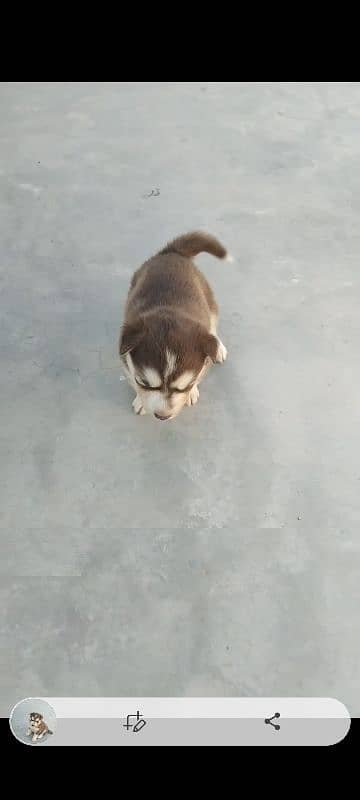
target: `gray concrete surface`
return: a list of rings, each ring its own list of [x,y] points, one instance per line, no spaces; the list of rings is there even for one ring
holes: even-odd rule
[[[17,700],[30,695],[308,695],[337,697],[356,715],[360,712],[359,446],[360,83],[92,83],[2,83],[0,87],[1,419],[1,713],[6,715]],[[169,238],[197,226],[217,234],[236,256],[233,266],[202,256],[198,260],[216,291],[222,313],[220,333],[229,350],[229,361],[206,378],[198,405],[167,425],[132,415],[130,389],[120,381],[116,341],[131,272]]]

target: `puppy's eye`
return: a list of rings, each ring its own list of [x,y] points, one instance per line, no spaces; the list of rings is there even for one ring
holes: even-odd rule
[[[185,394],[189,392],[193,387],[194,384],[192,383],[187,387],[183,389],[172,388],[172,392],[180,394]]]
[[[146,389],[150,388],[147,384],[140,381],[136,378],[135,377],[136,384],[140,387],[144,389]]]
[[[161,386],[155,386],[157,387],[149,386],[149,384],[144,383],[136,378],[135,377],[135,381],[138,386],[143,389],[147,391],[159,391],[161,390]]]

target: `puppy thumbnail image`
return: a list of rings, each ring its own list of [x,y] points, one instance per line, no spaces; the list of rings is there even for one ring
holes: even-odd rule
[[[224,261],[232,261],[226,250],[215,237],[203,232],[193,232],[175,239],[156,255],[145,262],[133,276],[125,308],[124,322],[120,336],[119,350],[124,372],[135,393],[133,408],[137,415],[149,414],[164,422],[176,418],[184,407],[195,405],[199,399],[199,385],[212,364],[225,362],[228,352],[217,333],[219,310],[211,287],[192,259],[201,252],[206,252]]]
[[[54,711],[50,705],[44,700],[32,698],[27,698],[16,705],[12,711],[10,717],[10,727],[13,734],[21,743],[34,745],[44,743],[54,735],[56,724],[56,716]]]
[[[42,714],[37,712],[31,712],[29,719],[29,726],[28,730],[27,735],[32,737],[33,742],[43,738],[44,736],[49,734],[52,735],[53,733],[50,729],[46,723]]]

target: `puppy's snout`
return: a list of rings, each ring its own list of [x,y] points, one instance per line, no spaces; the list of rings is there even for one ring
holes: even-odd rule
[[[165,421],[170,419],[170,415],[166,416],[155,413],[154,415],[157,419],[161,421]]]

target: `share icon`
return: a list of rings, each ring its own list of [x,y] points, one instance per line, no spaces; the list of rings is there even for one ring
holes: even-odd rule
[[[276,720],[280,719],[281,716],[280,713],[277,713],[272,717],[264,720],[266,725],[270,725],[272,727],[277,731],[280,731],[281,727],[279,724],[274,724],[274,720]]]

